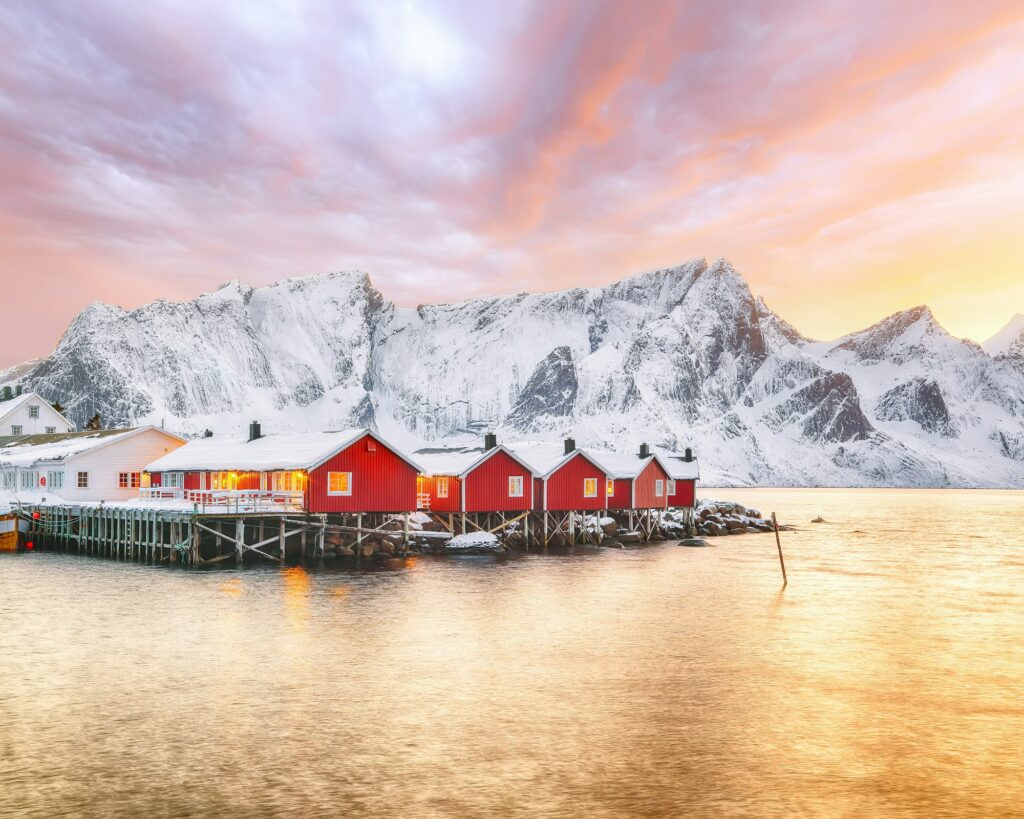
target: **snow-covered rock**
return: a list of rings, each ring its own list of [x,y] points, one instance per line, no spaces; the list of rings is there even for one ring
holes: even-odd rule
[[[811,341],[774,313],[727,262],[697,260],[600,287],[475,299],[455,304],[400,308],[388,302],[361,272],[302,277],[255,289],[233,282],[184,304],[159,301],[132,311],[94,303],[74,320],[51,356],[0,373],[0,384],[19,382],[62,404],[78,424],[98,410],[108,426],[152,422],[186,434],[238,432],[256,418],[269,430],[324,430],[370,425],[410,451],[440,440],[476,443],[484,430],[496,430],[500,440],[576,438],[578,445],[632,452],[642,441],[676,451],[691,445],[701,459],[704,484],[984,486],[1024,486],[1024,348],[1016,324],[983,347],[947,334],[926,306],[904,311],[834,342]]]
[[[454,553],[496,553],[503,552],[504,548],[493,533],[485,532],[469,532],[454,536],[444,544],[443,551]]]

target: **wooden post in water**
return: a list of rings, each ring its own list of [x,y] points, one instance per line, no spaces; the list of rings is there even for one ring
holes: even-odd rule
[[[774,511],[772,514],[772,520],[777,544],[778,554],[784,582],[784,586],[788,585],[788,582],[781,545],[778,521]]]

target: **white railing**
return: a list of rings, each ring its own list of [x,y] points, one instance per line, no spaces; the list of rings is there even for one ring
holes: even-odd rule
[[[146,487],[140,489],[140,498],[148,500],[155,500],[166,499],[181,500],[183,497],[184,489],[173,487],[163,487],[157,486],[155,487]]]
[[[417,494],[417,510],[430,510],[430,494],[421,492]]]
[[[198,511],[215,513],[222,512],[233,513],[287,511],[302,511],[305,507],[305,496],[302,491],[252,490],[186,490],[168,487],[152,487],[140,490],[140,497],[151,500],[170,500],[185,501],[193,505]]]

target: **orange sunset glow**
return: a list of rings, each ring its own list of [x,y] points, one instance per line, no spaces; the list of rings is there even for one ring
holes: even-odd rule
[[[405,306],[492,294],[596,285],[696,257],[727,257],[776,311],[810,337],[834,338],[916,304],[928,304],[950,333],[983,341],[1024,308],[1024,9],[1020,2],[852,3],[521,3],[502,6],[467,3],[189,3],[165,5],[6,3],[0,15],[0,283],[6,293],[30,287],[37,309],[9,311],[0,368],[48,353],[77,312],[96,299],[131,308],[157,298],[188,299],[233,277],[255,286],[293,275],[362,268],[386,296]]]

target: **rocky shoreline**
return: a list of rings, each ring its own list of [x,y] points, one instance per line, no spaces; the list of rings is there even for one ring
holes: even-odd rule
[[[684,546],[710,546],[703,538],[774,532],[773,523],[763,518],[759,510],[729,501],[704,500],[699,502],[694,510],[672,509],[657,514],[648,533],[637,527],[638,519],[625,512],[611,511],[606,515],[580,515],[577,520],[579,531],[589,534],[592,544],[608,548],[624,548],[649,542],[677,541]],[[410,544],[405,546],[404,524],[397,518],[356,544],[354,536],[327,535],[326,555],[344,558],[387,559],[409,555],[434,554],[498,554],[523,549],[523,535],[517,524],[511,524],[499,537],[491,533],[475,532],[452,536],[435,520],[425,513],[412,515],[409,526]],[[553,537],[549,545],[558,549],[569,545],[563,538]],[[779,525],[781,531],[792,527]]]

